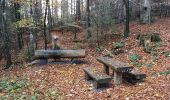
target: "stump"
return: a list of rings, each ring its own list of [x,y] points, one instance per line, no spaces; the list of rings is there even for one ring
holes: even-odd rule
[[[30,34],[29,39],[30,37],[28,48],[29,57],[28,57],[30,61],[34,59],[33,58],[35,51],[35,42],[34,38],[32,34]]]
[[[141,46],[145,46],[145,42],[148,41],[151,43],[152,42],[161,42],[162,40],[159,34],[160,33],[148,33],[144,34],[139,34],[137,37],[138,45]]]
[[[56,50],[60,49],[59,38],[59,36],[52,36],[52,49],[54,50]]]
[[[150,53],[155,46],[156,42],[161,42],[162,40],[160,37],[159,33],[150,33],[146,34],[139,34],[137,37],[137,41],[139,46],[143,46],[145,52]]]
[[[143,24],[151,24],[152,17],[151,16],[151,6],[149,1],[148,0],[144,0],[144,4],[143,2],[144,7],[142,7],[141,12],[140,19],[140,23]]]

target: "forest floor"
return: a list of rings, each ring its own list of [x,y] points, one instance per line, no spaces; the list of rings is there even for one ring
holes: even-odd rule
[[[81,42],[77,44],[72,42],[73,34],[69,33],[64,33],[61,40],[62,48],[66,49],[77,48],[85,48],[87,53],[86,58],[78,59],[87,63],[79,64],[51,64],[39,66],[40,65],[28,66],[26,64],[15,66],[7,70],[0,70],[0,99],[6,99],[10,100],[15,98],[16,99],[25,99],[36,100],[36,99],[40,100],[44,99],[47,100],[52,99],[67,100],[145,100],[149,99],[154,100],[166,100],[170,99],[170,75],[160,75],[160,73],[170,69],[170,58],[160,54],[160,55],[156,56],[157,60],[153,62],[153,57],[149,54],[144,52],[142,48],[137,46],[136,38],[138,33],[144,33],[153,32],[160,33],[162,40],[162,45],[159,49],[158,52],[166,51],[170,52],[170,18],[166,18],[162,19],[156,20],[156,22],[150,25],[140,25],[135,22],[130,23],[130,28],[131,32],[129,38],[125,39],[115,40],[117,41],[121,41],[125,42],[125,48],[123,48],[125,52],[118,55],[114,56],[114,58],[128,63],[131,63],[129,56],[133,54],[137,54],[137,55],[141,56],[140,62],[146,63],[139,67],[134,66],[134,68],[138,70],[147,75],[145,82],[139,83],[135,85],[124,83],[119,86],[114,86],[113,79],[109,88],[99,89],[97,90],[93,88],[93,84],[91,82],[87,82],[84,78],[84,73],[82,69],[90,66],[95,67],[99,70],[102,70],[102,64],[96,61],[96,57],[106,54],[106,51],[111,49],[112,42],[114,42],[114,39],[109,39],[100,45],[105,49],[101,51],[96,51],[96,46],[90,47],[87,43]],[[119,32],[120,34],[124,30],[122,25],[117,25],[116,28],[118,30],[123,30]],[[78,34],[79,39],[83,39],[81,38],[84,37],[84,32]],[[3,63],[3,61],[0,62]]]

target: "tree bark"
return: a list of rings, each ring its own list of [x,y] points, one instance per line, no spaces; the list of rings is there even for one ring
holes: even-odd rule
[[[48,0],[48,35],[47,35],[49,43],[52,39],[52,37],[50,33],[52,29],[52,24],[53,26],[52,22],[51,9],[50,2]]]
[[[71,17],[73,13],[73,0],[71,0]]]
[[[7,18],[6,13],[6,1],[4,0],[2,2],[2,8],[1,6],[2,12],[2,16],[1,14],[2,18],[2,31],[5,36],[5,53],[4,51],[5,55],[6,63],[6,67],[4,68],[9,68],[12,64],[11,53],[10,38],[9,34],[7,30],[7,20],[6,16]]]
[[[77,0],[76,3],[76,20],[81,20],[81,15],[80,4],[80,0]]]
[[[33,17],[35,24],[36,28],[34,33],[35,35],[34,40],[35,38],[35,44],[36,46],[34,47],[38,48],[38,40],[37,42],[38,38],[37,40],[38,36],[37,32],[38,34],[38,29],[39,17],[38,13],[39,13],[38,7],[39,5],[37,0],[35,0],[34,11],[34,17]]]
[[[43,32],[44,38],[44,43],[45,47],[44,47],[46,51],[47,47],[47,39],[46,28],[46,24],[47,14],[47,10],[49,2],[49,0],[46,0],[46,6],[45,10],[44,23],[44,34]]]
[[[91,27],[90,20],[90,2],[91,1],[87,0],[86,6],[87,20],[86,25],[87,23],[87,39],[91,37],[92,35],[89,29]]]
[[[22,32],[21,28],[18,27],[17,30],[18,30],[17,33],[17,37],[18,45],[19,49],[22,49],[23,45],[24,45],[22,39]],[[20,8],[20,4],[18,3],[14,3],[15,14],[15,18],[16,22],[21,20],[20,15],[20,11],[19,13]]]
[[[124,32],[124,36],[126,39],[129,35],[130,29],[129,30],[130,17],[130,13],[129,4],[129,0],[123,0],[125,8],[125,23],[124,21],[125,25]]]

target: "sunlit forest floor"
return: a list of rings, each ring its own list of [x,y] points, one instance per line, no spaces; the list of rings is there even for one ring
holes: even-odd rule
[[[135,21],[130,24],[131,33],[129,38],[116,40],[117,41],[122,41],[126,43],[125,48],[123,48],[125,52],[118,55],[114,56],[114,58],[125,62],[132,63],[129,59],[129,55],[136,54],[141,56],[140,62],[145,63],[139,67],[134,66],[134,68],[142,72],[147,74],[147,77],[145,81],[146,82],[138,83],[135,85],[124,83],[119,86],[114,86],[113,80],[110,86],[111,87],[97,90],[93,88],[93,84],[91,82],[87,82],[84,78],[84,73],[82,69],[89,66],[94,67],[102,71],[102,65],[95,58],[104,54],[111,49],[112,42],[116,41],[114,38],[106,40],[100,45],[105,49],[101,51],[96,51],[96,46],[88,46],[88,44],[83,41],[77,44],[72,42],[73,34],[69,32],[63,34],[61,44],[63,49],[69,49],[73,48],[77,46],[81,48],[85,48],[87,52],[86,58],[78,59],[87,63],[83,64],[51,64],[38,66],[40,65],[28,66],[26,64],[14,66],[7,70],[0,70],[0,98],[9,100],[14,99],[25,99],[36,100],[36,99],[40,100],[44,99],[46,100],[53,99],[66,100],[64,99],[73,100],[116,100],[114,99],[123,100],[144,100],[149,99],[156,100],[166,100],[170,99],[170,75],[161,75],[160,73],[170,69],[170,58],[160,54],[160,55],[156,56],[156,60],[154,61],[150,54],[144,52],[142,47],[138,47],[136,40],[137,34],[141,33],[145,33],[152,32],[160,33],[162,40],[162,44],[159,48],[158,52],[166,51],[170,51],[170,18],[169,18],[155,20],[157,21],[150,25],[138,25]],[[117,32],[119,33],[123,32],[123,25],[117,25],[115,30],[122,30]],[[84,37],[85,33],[83,32],[78,34],[79,39],[83,39],[80,37]],[[40,43],[39,46],[43,46]],[[1,61],[1,65],[4,63]]]

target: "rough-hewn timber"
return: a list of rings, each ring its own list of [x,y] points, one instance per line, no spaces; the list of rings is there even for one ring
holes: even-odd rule
[[[145,77],[146,79],[146,74],[140,72],[135,70],[133,70],[133,71],[125,73],[123,73],[123,79],[128,82],[132,83],[141,82],[139,81],[144,81]]]
[[[90,79],[94,80],[94,84],[95,88],[99,88],[100,87],[104,84],[108,84],[111,80],[112,79],[109,75],[102,73],[97,73],[93,72],[96,70],[92,70],[95,68],[91,67],[88,67],[83,69],[85,73],[85,76],[87,80],[92,80]]]
[[[114,78],[114,84],[117,85],[121,84],[123,79],[122,78],[122,74],[126,72],[131,72],[133,68],[133,67],[128,64],[114,59],[106,57],[101,57],[97,58],[98,61],[104,65],[104,73],[105,71],[108,76],[109,74],[109,67],[113,70]]]
[[[101,63],[102,63],[106,66],[108,66],[112,69],[119,72],[128,72],[132,71],[133,67],[128,64],[117,60],[112,58],[106,57],[98,57],[97,60]]]
[[[34,59],[41,59],[56,58],[84,58],[86,54],[84,49],[80,50],[36,50],[35,53]]]

